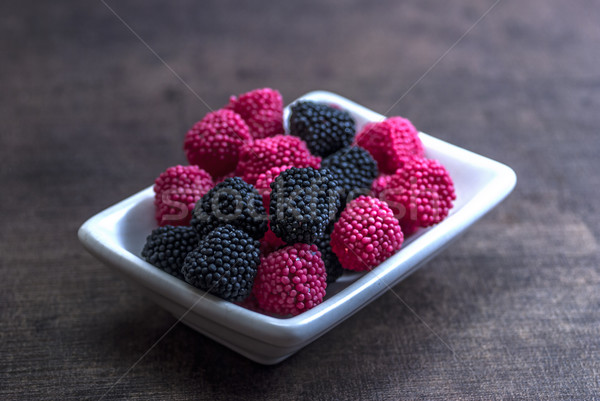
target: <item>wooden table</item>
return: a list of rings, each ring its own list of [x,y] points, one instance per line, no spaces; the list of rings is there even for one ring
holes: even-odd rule
[[[600,114],[600,7],[597,1],[427,1],[331,2],[129,1],[57,1],[51,2],[3,2],[0,6],[1,221],[0,240],[0,399],[275,399],[368,400],[423,399],[600,399],[600,386],[599,138]],[[151,184],[156,175],[172,164],[185,163],[181,145],[185,131],[211,108],[224,106],[229,95],[264,86],[279,88],[287,101],[316,88],[334,91],[385,114],[407,116],[423,131],[512,166],[520,179],[514,194],[444,252],[394,289],[406,304],[390,292],[282,364],[268,367],[258,365],[180,324],[161,337],[176,321],[83,250],[75,231],[89,216]]]

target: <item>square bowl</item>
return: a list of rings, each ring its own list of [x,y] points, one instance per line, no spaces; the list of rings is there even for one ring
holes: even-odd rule
[[[295,317],[281,318],[265,315],[242,307],[195,288],[147,263],[140,255],[146,238],[157,225],[154,219],[153,188],[149,187],[114,205],[92,217],[81,226],[77,235],[86,249],[137,286],[153,300],[188,326],[254,361],[264,364],[275,364],[285,359],[345,320],[409,275],[435,255],[466,229],[505,198],[516,185],[515,172],[505,165],[420,132],[427,157],[439,160],[448,170],[454,182],[457,198],[449,216],[439,224],[419,231],[406,240],[399,252],[369,272],[347,273],[327,288],[327,296],[321,304]],[[315,90],[299,98],[336,105],[348,111],[356,121],[358,131],[367,122],[384,120],[383,116],[333,93]],[[289,114],[289,105],[285,111],[286,121]]]

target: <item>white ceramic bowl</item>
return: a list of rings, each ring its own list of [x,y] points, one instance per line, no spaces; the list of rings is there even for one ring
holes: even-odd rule
[[[406,277],[435,255],[466,229],[505,198],[516,185],[516,176],[512,169],[500,163],[424,134],[420,133],[428,157],[438,159],[448,170],[455,184],[457,199],[449,216],[438,225],[419,231],[404,243],[400,251],[370,272],[346,274],[328,288],[325,301],[309,311],[291,318],[276,318],[249,310],[195,288],[147,263],[140,256],[146,237],[155,227],[152,186],[91,217],[79,230],[79,239],[89,251],[139,287],[153,300],[187,325],[201,333],[259,363],[274,364],[285,359],[348,318]],[[318,91],[306,94],[301,99],[337,104],[352,114],[359,130],[366,122],[383,120],[383,116],[333,93]]]

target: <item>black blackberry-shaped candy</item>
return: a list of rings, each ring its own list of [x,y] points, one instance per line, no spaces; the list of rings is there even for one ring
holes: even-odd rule
[[[327,273],[327,284],[330,284],[334,282],[342,275],[344,270],[335,254],[332,250],[330,242],[331,240],[331,233],[333,229],[333,224],[331,224],[324,234],[316,239],[315,242],[321,254]]]
[[[360,147],[352,146],[343,148],[322,161],[321,168],[327,168],[333,175],[339,186],[343,187],[344,193],[342,199],[342,205],[348,202],[362,194],[368,194],[370,190],[373,180],[377,177],[378,173],[377,163],[373,158],[368,151]]]
[[[329,170],[317,170],[310,167],[304,168],[297,168],[293,167],[282,172],[271,184],[270,206],[271,228],[274,233],[288,244],[294,244],[299,242],[311,244],[319,237],[323,235],[329,224],[336,214],[340,205],[340,189]]]
[[[291,106],[291,114],[289,120],[289,126],[290,134],[298,136],[304,140],[312,154],[319,156],[325,157],[352,143],[356,129],[354,120],[347,111],[334,108],[325,104],[316,103],[309,101],[300,101]]]
[[[214,187],[196,203],[190,225],[203,237],[219,226],[229,224],[244,230],[253,238],[260,239],[267,230],[267,218],[266,211],[263,205],[261,196],[255,188],[238,177],[232,177],[225,180]]]
[[[187,254],[196,248],[200,240],[198,233],[192,227],[186,226],[173,226],[167,225],[165,226],[156,228],[147,238],[146,242],[141,254],[146,261],[166,272],[178,278],[183,279],[181,268]]]
[[[198,288],[218,296],[226,300],[237,302],[243,300],[250,294],[260,261],[259,241],[254,239],[244,231],[231,225],[223,225],[210,232],[199,244],[197,248],[188,254],[183,264],[182,271],[186,282]]]

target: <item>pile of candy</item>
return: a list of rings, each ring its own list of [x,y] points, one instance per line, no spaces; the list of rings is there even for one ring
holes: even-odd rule
[[[151,264],[194,286],[227,300],[280,316],[297,315],[321,303],[328,287],[347,270],[366,271],[373,269],[400,249],[405,238],[421,228],[437,224],[447,216],[456,197],[452,181],[446,169],[436,160],[427,159],[417,131],[408,119],[397,117],[367,124],[357,133],[354,117],[337,105],[300,101],[292,104],[289,120],[289,135],[284,132],[282,97],[278,91],[266,88],[231,97],[228,105],[207,115],[193,126],[185,136],[184,149],[190,165],[170,167],[155,180],[155,216],[159,226],[148,237],[141,255]]]

